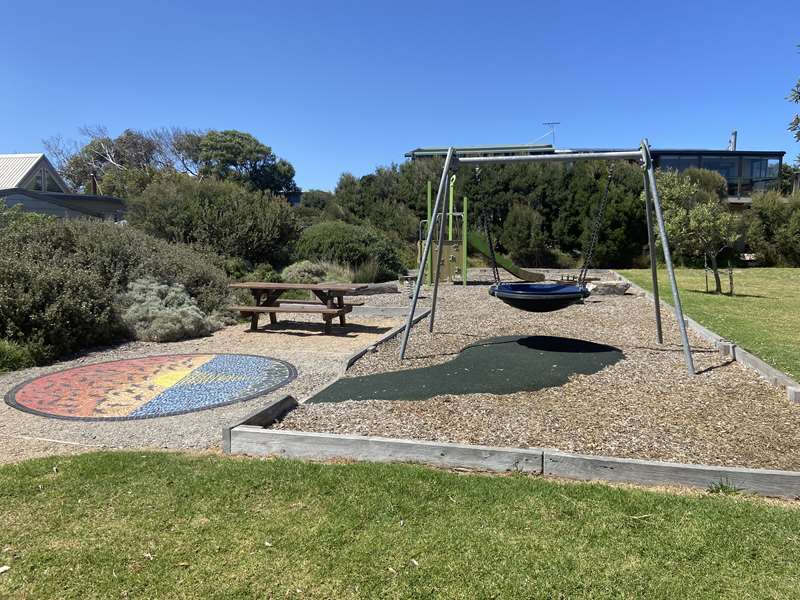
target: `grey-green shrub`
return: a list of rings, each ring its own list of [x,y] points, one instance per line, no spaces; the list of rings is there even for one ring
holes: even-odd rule
[[[135,339],[159,342],[169,342],[205,336],[220,327],[198,307],[197,303],[180,284],[163,284],[151,278],[144,278],[130,283],[126,292],[120,296],[120,304],[123,308],[122,319]]]
[[[327,273],[321,264],[307,260],[303,260],[292,264],[287,267],[282,271],[281,276],[284,281],[292,283],[307,283],[309,284],[318,283],[324,280]]]

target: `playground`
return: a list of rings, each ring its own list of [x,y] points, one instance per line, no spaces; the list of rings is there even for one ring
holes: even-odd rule
[[[569,452],[700,464],[800,470],[800,405],[787,401],[785,392],[746,368],[721,356],[709,343],[689,331],[697,375],[689,375],[685,369],[680,335],[672,313],[662,306],[665,344],[656,343],[651,300],[630,292],[622,296],[591,296],[584,304],[549,313],[524,313],[488,296],[486,286],[441,285],[435,331],[430,333],[424,320],[414,327],[414,337],[403,362],[397,356],[401,340],[391,340],[357,361],[341,380],[289,413],[276,428],[328,433],[378,436],[520,448],[549,447]],[[430,303],[431,288],[423,288],[421,303]],[[497,343],[497,338],[518,341]]]

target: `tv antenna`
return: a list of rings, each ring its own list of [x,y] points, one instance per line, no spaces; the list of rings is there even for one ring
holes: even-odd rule
[[[552,136],[552,145],[555,149],[555,129],[557,125],[560,125],[560,122],[545,122],[541,124],[550,128],[549,134]]]

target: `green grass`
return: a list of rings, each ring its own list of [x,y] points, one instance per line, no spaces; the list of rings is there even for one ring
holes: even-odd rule
[[[755,354],[773,366],[800,379],[800,268],[752,268],[735,270],[734,277],[735,296],[706,294],[703,269],[677,269],[676,273],[685,313],[703,325]],[[652,291],[650,270],[621,270],[621,274],[640,286]],[[672,304],[672,297],[665,270],[659,271],[659,287],[662,299]],[[727,272],[723,272],[723,290],[727,291]],[[713,277],[710,276],[709,286],[713,289]]]
[[[796,596],[800,580],[796,552],[800,536],[800,509],[722,494],[683,496],[589,484],[564,484],[535,478],[464,475],[405,465],[328,465],[158,453],[90,453],[70,458],[48,458],[0,468],[0,564],[12,567],[0,577],[0,598],[552,598],[556,597],[771,598]]]

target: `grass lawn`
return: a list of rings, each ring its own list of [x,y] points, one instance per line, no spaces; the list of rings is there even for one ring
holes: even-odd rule
[[[800,268],[751,268],[734,270],[735,296],[706,294],[703,269],[677,269],[676,274],[684,308],[687,315],[724,337],[752,352],[773,366],[800,380]],[[643,287],[652,291],[651,275],[649,270],[620,270],[621,274]],[[662,299],[672,304],[672,297],[665,269],[659,272],[659,286]],[[723,290],[727,291],[727,271],[723,275]],[[709,286],[713,289],[713,277],[710,276]]]
[[[683,496],[586,484],[567,484],[520,476],[498,477],[463,475],[406,465],[330,465],[160,453],[126,452],[43,459],[0,467],[0,564],[12,567],[0,577],[0,598],[391,598],[714,597],[794,597],[800,583],[796,548],[800,539],[800,509],[722,495]]]

